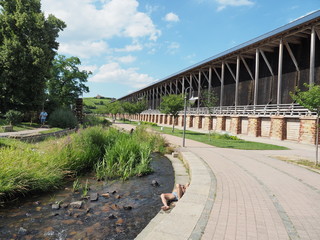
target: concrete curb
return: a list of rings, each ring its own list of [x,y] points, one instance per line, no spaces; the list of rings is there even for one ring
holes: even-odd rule
[[[215,178],[210,168],[196,155],[183,149],[180,153],[184,162],[185,166],[188,166],[191,180],[190,186],[183,197],[177,203],[170,213],[161,211],[156,215],[142,232],[135,238],[138,240],[146,239],[159,240],[163,239],[170,240],[200,239],[208,220],[214,201],[214,194],[216,187],[216,183]],[[176,183],[186,180],[179,174],[183,172],[183,163],[179,160],[170,157],[169,159],[173,161],[173,165],[175,172]]]

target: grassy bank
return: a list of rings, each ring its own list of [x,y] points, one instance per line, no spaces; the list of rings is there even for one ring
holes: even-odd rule
[[[142,175],[151,171],[149,164],[150,162],[150,153],[153,151],[164,151],[165,141],[158,135],[147,133],[142,127],[132,134],[122,132],[112,128],[104,129],[101,127],[91,127],[71,135],[64,138],[46,141],[36,144],[29,144],[14,140],[4,139],[0,139],[0,202],[12,198],[13,196],[26,194],[35,191],[46,191],[59,188],[63,183],[65,178],[69,176],[75,176],[90,171],[95,170],[98,178],[108,179],[117,178],[126,179],[135,175]]]
[[[247,150],[285,150],[289,148],[281,146],[256,142],[248,141],[243,140],[238,138],[238,137],[227,134],[221,134],[213,132],[209,133],[203,133],[187,130],[186,130],[185,134],[185,138],[193,140],[204,143],[210,145],[223,148],[229,148]],[[144,122],[145,125],[158,132],[161,132],[166,134],[173,135],[179,137],[183,137],[183,130],[175,128],[174,133],[172,133],[172,127],[164,127],[162,128],[153,123]],[[132,121],[131,124],[136,124],[139,122]]]
[[[13,131],[18,132],[16,131],[31,130],[37,128],[38,128],[41,126],[37,123],[23,122],[14,126],[13,127]],[[6,120],[0,119],[0,132],[4,132],[4,129],[3,131],[2,126],[9,125],[4,121]]]

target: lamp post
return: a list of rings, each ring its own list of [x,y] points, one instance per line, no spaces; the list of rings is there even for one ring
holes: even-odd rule
[[[185,147],[185,139],[186,123],[186,116],[187,100],[187,92],[190,88],[190,93],[192,88],[191,87],[187,87],[185,90],[184,97],[184,120],[183,135],[183,147]],[[198,98],[199,97],[194,97],[192,96],[189,100],[192,105]]]

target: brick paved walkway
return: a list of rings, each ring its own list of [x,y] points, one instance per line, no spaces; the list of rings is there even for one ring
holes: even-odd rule
[[[195,154],[206,162],[216,177],[217,183],[213,207],[202,238],[206,240],[215,239],[320,239],[320,175],[302,167],[278,160],[272,156],[281,156],[307,158],[314,158],[314,146],[297,144],[290,142],[279,142],[273,141],[274,144],[288,145],[292,150],[268,151],[237,150],[217,148],[190,140],[186,140],[186,149]],[[181,145],[181,138],[165,135],[168,141],[177,145]]]

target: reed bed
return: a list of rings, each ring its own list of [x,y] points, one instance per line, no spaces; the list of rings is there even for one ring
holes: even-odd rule
[[[109,179],[120,178],[125,180],[133,176],[140,176],[151,172],[150,163],[151,159],[150,154],[153,152],[164,152],[166,144],[164,139],[157,134],[149,133],[142,126],[131,134],[117,130],[113,128],[91,127],[90,128],[82,129],[76,133],[60,139],[53,139],[35,144],[29,144],[14,140],[0,140],[0,202],[35,191],[45,191],[57,189],[63,184],[66,177],[74,177],[95,170],[98,179]]]

